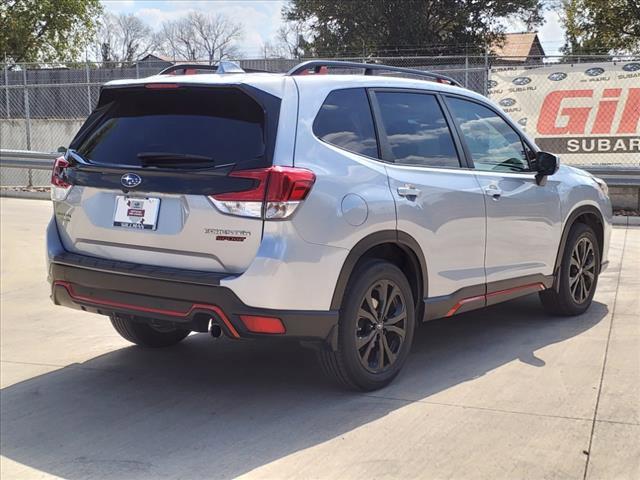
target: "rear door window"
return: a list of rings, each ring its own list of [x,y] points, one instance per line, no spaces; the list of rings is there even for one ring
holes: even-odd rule
[[[441,108],[435,96],[430,94],[406,92],[394,92],[376,91],[376,96],[381,118],[389,148],[396,163],[432,167],[445,167],[454,168],[461,167],[451,132]]]
[[[314,121],[313,132],[317,137],[326,142],[349,151],[378,159],[378,150],[371,110],[366,92],[361,88],[335,90],[328,95]]]
[[[74,147],[83,158],[97,164],[132,166],[147,166],[146,162],[157,156],[160,160],[178,162],[184,157],[185,164],[194,162],[201,167],[235,164],[237,168],[254,168],[266,165],[265,112],[261,105],[244,92],[232,88],[183,88],[158,90],[137,88],[102,93],[109,100],[100,107],[105,113],[84,132]]]

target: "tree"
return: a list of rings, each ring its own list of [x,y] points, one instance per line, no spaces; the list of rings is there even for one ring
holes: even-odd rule
[[[605,2],[601,0],[562,0],[562,11],[561,18],[566,30],[566,41],[562,51],[570,55],[596,53],[637,53],[640,49],[640,3],[636,0],[609,0]]]
[[[542,24],[542,0],[366,0],[352,1],[330,0],[293,0],[283,8],[283,15],[288,20],[308,23],[310,30],[309,47],[318,55],[356,54],[361,55],[373,53],[419,51],[431,53],[459,53],[465,49],[464,45],[481,47],[501,39],[505,28],[500,20],[516,18],[530,27]]]
[[[217,61],[235,56],[239,53],[236,43],[242,36],[243,30],[242,25],[232,21],[222,14],[207,14],[200,12],[191,12],[182,18],[163,22],[157,36],[158,50],[164,54],[173,58],[192,61],[199,60],[207,60],[210,65]]]
[[[154,38],[151,29],[141,20],[133,14],[123,14],[116,15],[106,12],[97,23],[97,41],[94,49],[96,56],[104,63],[130,63],[144,56],[152,51],[154,47]]]
[[[308,33],[308,28],[303,22],[297,21],[289,21],[280,26],[277,32],[276,39],[278,48],[282,53],[283,51],[286,58],[299,58],[304,55],[304,47],[306,43],[304,38],[306,33]]]
[[[95,27],[94,19],[101,13],[102,7],[99,0],[1,0],[0,5],[0,61],[6,59],[12,63],[44,61],[50,62],[75,60],[79,58],[93,38]]]

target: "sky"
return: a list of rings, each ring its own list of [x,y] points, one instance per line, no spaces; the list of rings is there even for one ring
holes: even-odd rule
[[[241,47],[245,57],[260,57],[262,44],[273,39],[282,20],[281,13],[282,7],[286,4],[286,0],[212,0],[207,1],[187,0],[166,0],[162,1],[144,0],[102,0],[105,9],[113,13],[133,13],[140,16],[145,22],[155,29],[165,20],[174,19],[185,14],[191,10],[200,11],[207,13],[223,13],[229,17],[240,21],[246,27]],[[547,54],[557,54],[563,43],[563,29],[560,24],[558,14],[549,10],[545,15],[545,24],[539,28],[539,37]],[[524,31],[523,27],[517,24],[509,26],[508,31]]]

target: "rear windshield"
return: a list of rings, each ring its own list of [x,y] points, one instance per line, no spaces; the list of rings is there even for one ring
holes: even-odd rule
[[[104,91],[99,109],[89,118],[72,146],[85,160],[99,164],[134,166],[161,166],[170,161],[174,167],[183,162],[204,167],[231,164],[236,164],[236,168],[250,168],[264,165],[266,161],[265,113],[262,107],[248,95],[238,89],[230,88],[177,88],[156,90],[143,88]]]

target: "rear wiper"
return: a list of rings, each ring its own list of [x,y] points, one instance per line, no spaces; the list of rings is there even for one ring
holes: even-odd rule
[[[141,152],[136,155],[142,162],[144,166],[185,166],[191,164],[215,163],[214,159],[211,157],[201,155],[189,154],[184,154],[168,152]]]

